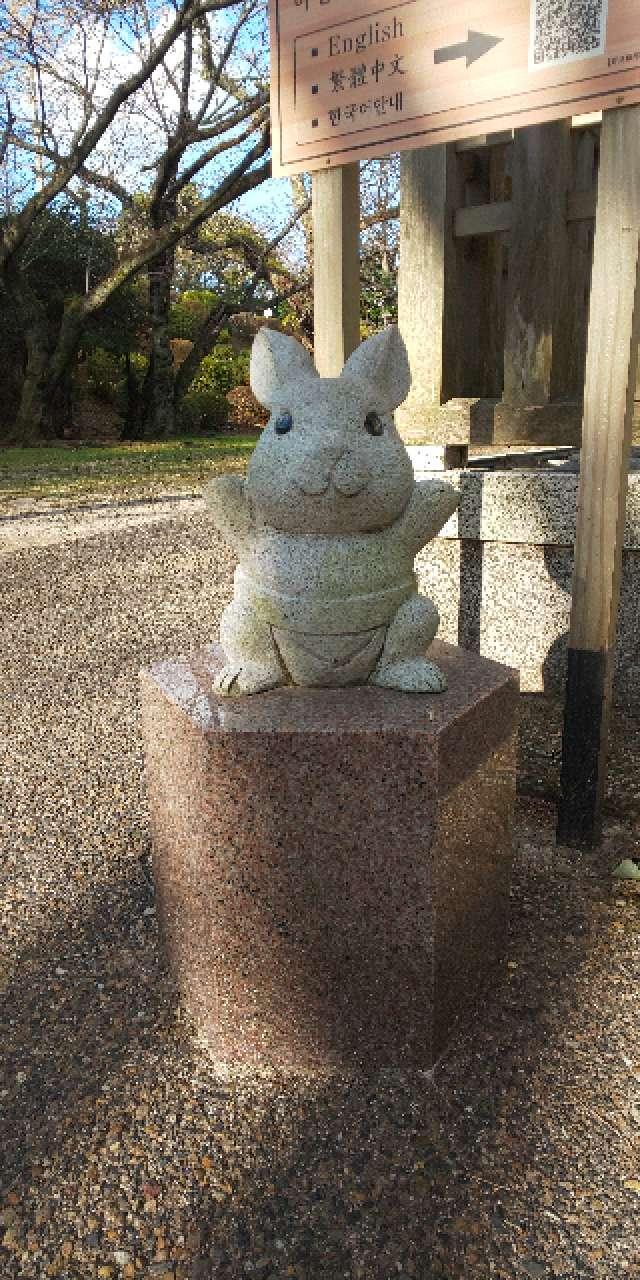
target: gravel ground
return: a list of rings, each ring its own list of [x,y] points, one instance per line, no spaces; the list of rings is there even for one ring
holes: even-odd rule
[[[588,857],[553,847],[553,809],[542,799],[520,799],[511,937],[502,985],[489,993],[475,1027],[463,1029],[433,1075],[387,1071],[373,1079],[222,1076],[198,1056],[158,952],[137,719],[137,669],[157,657],[188,650],[210,639],[231,586],[231,560],[196,503],[132,512],[1,524],[5,542],[0,606],[5,630],[1,659],[6,725],[0,739],[7,814],[0,957],[5,1062],[0,1098],[5,1172],[0,1203],[0,1277],[123,1278],[353,1280],[574,1278],[640,1280],[640,1055],[638,1017],[640,895],[638,884],[612,881],[609,869],[624,857],[640,854],[636,810],[609,816],[604,850]]]

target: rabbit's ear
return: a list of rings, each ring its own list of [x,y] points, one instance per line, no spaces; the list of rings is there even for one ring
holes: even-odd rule
[[[258,333],[253,343],[250,362],[250,383],[252,391],[263,406],[271,410],[277,401],[281,400],[284,387],[294,384],[299,378],[318,377],[311,356],[297,340],[265,326]]]
[[[356,348],[345,364],[341,377],[348,379],[354,379],[371,390],[377,407],[383,412],[390,413],[407,398],[411,383],[410,369],[405,345],[396,326],[389,326],[372,336]]]

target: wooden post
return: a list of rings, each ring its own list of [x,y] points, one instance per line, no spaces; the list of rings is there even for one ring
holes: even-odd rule
[[[566,396],[574,401],[582,401],[584,389],[590,284],[591,280],[595,221],[595,195],[597,188],[597,168],[599,153],[599,138],[600,126],[574,131],[572,139],[574,154],[574,196],[570,197],[569,212],[571,207],[572,198],[594,197],[593,218],[569,222],[570,262],[569,290],[572,312],[572,328],[567,375]]]
[[[630,449],[640,327],[640,106],[604,112],[588,340],[579,496],[568,661],[558,833],[559,842],[576,846],[593,844],[599,839],[604,785]]]
[[[401,153],[400,163],[400,246],[398,276],[398,324],[408,352],[412,378],[410,395],[396,413],[396,425],[405,439],[425,438],[424,432],[429,413],[455,392],[447,366],[448,340],[446,325],[451,325],[455,300],[452,282],[455,275],[455,247],[453,235],[453,210],[449,197],[452,169],[458,166],[458,158],[454,146],[439,145]]]
[[[440,448],[443,467],[464,465],[471,436],[471,417],[478,400],[502,392],[502,368],[496,383],[492,357],[494,334],[489,286],[492,269],[491,247],[487,235],[461,237],[458,233],[458,219],[489,200],[491,185],[489,154],[444,144],[400,154],[400,248],[398,274],[398,324],[408,350],[412,379],[410,395],[396,413],[396,424],[405,442]]]
[[[444,342],[445,263],[446,185],[446,146],[440,145],[402,153],[400,160],[400,244],[398,274],[398,323],[409,357],[412,379],[410,396],[396,414],[398,427],[418,427],[421,409],[440,405],[442,401]]]
[[[359,195],[359,167],[356,163],[314,173],[312,181],[314,309],[314,354],[317,371],[323,377],[338,377],[345,361],[359,343],[360,272],[359,265],[360,204]]]
[[[567,346],[562,340],[563,316],[568,304],[568,272],[567,197],[571,168],[571,123],[566,120],[515,131],[512,156],[512,204],[507,291],[504,366],[504,402],[514,406],[545,405],[566,387]]]

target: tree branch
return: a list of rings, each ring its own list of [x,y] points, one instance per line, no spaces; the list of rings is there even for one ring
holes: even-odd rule
[[[82,177],[86,182],[113,195],[125,207],[130,207],[133,202],[133,197],[116,179],[109,175],[104,175],[84,165],[78,170],[78,176]],[[12,132],[8,142],[27,152],[41,155],[55,163],[59,161],[59,153],[53,149],[44,145],[33,143]]]
[[[238,0],[207,0],[206,5],[198,4],[193,0],[183,0],[175,19],[155,48],[137,71],[117,86],[93,124],[73,151],[61,163],[57,173],[28,201],[3,234],[0,249],[0,269],[4,268],[7,262],[22,246],[35,219],[61,192],[78,172],[111,124],[118,110],[150,77],[179,36],[200,13],[231,7]]]
[[[226,320],[235,314],[239,314],[250,309],[250,304],[255,302],[255,290],[260,281],[269,278],[267,267],[269,257],[290,231],[304,212],[296,210],[285,226],[264,249],[256,262],[254,257],[255,268],[243,291],[239,302],[218,302],[205,320],[188,355],[176,372],[174,384],[174,395],[176,404],[184,394],[195,377],[200,364],[223,327]],[[306,287],[308,282],[297,279],[285,292],[281,292],[270,301],[274,307]],[[225,247],[240,246],[246,249],[247,239],[236,235],[225,240]],[[291,276],[284,268],[281,273]],[[223,247],[216,244],[215,249]],[[251,245],[252,251],[256,245]]]
[[[80,307],[83,317],[87,317],[99,309],[112,294],[160,254],[174,246],[192,230],[199,226],[215,213],[265,180],[270,174],[270,159],[254,170],[250,167],[264,155],[270,146],[269,131],[265,130],[261,138],[213,193],[196,209],[175,219],[165,228],[144,241],[119,262],[110,274],[83,298],[74,300]]]
[[[245,4],[236,22],[233,26],[219,60],[216,68],[211,70],[209,88],[200,109],[195,118],[196,125],[200,125],[216,91],[220,85],[221,79],[236,42],[238,34],[250,15],[254,8],[253,0],[249,4]],[[206,17],[202,20],[206,23]]]
[[[6,120],[4,128],[0,137],[0,167],[4,162],[7,154],[8,148],[12,140],[12,131],[15,120],[12,110],[9,95],[6,93]]]
[[[219,117],[214,124],[200,126],[193,140],[204,141],[217,136],[222,132],[243,122],[247,117],[267,104],[269,100],[269,91],[261,91],[250,98],[246,98],[240,106],[234,111],[229,112],[226,116]]]
[[[173,187],[175,194],[179,192],[213,159],[227,150],[245,141],[260,127],[268,120],[268,113],[263,113],[242,133],[229,138],[223,138],[221,142],[204,153],[176,178]]]

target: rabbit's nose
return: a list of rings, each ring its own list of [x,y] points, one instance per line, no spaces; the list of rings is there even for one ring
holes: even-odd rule
[[[327,468],[323,467],[321,468],[304,468],[298,476],[298,485],[302,492],[310,496],[319,496],[327,491],[329,487],[330,480]]]
[[[368,469],[352,453],[347,451],[341,457],[333,469],[331,476],[332,481],[336,489],[345,496],[354,496],[360,492],[366,487],[368,480]]]
[[[343,447],[324,446],[320,449],[315,449],[301,457],[293,471],[293,478],[303,492],[311,496],[318,496],[326,492],[330,485],[332,470],[341,457],[344,451]]]

